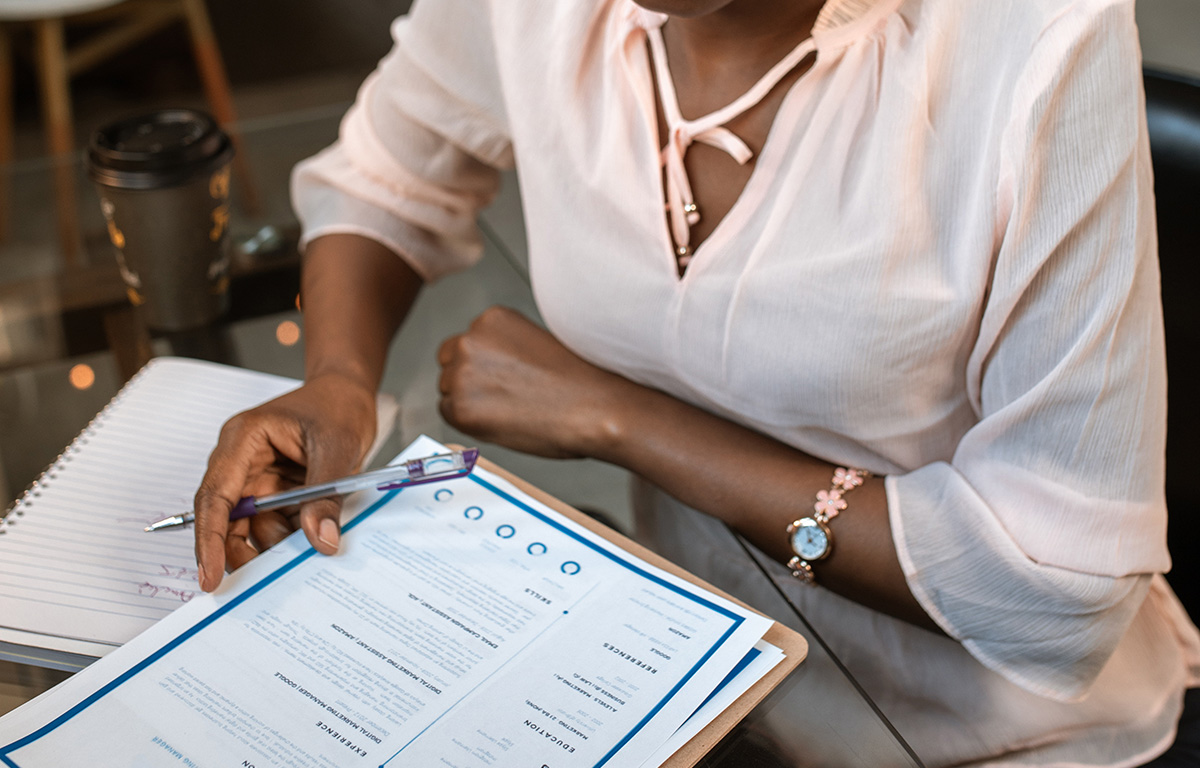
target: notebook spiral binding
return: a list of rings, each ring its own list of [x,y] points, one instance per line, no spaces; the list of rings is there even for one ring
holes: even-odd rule
[[[56,479],[57,473],[63,471],[73,458],[88,441],[111,414],[112,409],[124,399],[131,388],[153,366],[153,360],[129,380],[89,422],[71,442],[8,507],[0,517],[0,535],[6,534],[8,527],[14,527],[41,495],[42,490],[50,486],[51,482]]]

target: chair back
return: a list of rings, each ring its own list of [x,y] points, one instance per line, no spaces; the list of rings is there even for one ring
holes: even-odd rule
[[[1168,541],[1174,564],[1168,579],[1195,621],[1200,623],[1200,80],[1147,69],[1144,73],[1149,131],[1154,175],[1166,337],[1169,391],[1166,493],[1169,512]]]
[[[0,20],[17,21],[26,21],[58,17],[64,17],[87,12],[118,4],[125,0],[0,0]]]

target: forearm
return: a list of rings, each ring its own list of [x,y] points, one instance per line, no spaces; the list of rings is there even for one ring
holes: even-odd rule
[[[353,234],[333,234],[318,238],[309,244],[305,255],[301,297],[306,337],[306,378],[310,380],[323,375],[334,374],[347,378],[373,392],[378,388],[391,340],[413,303],[423,281],[400,257],[378,242]]]
[[[812,514],[817,491],[828,490],[835,466],[805,454],[782,443],[669,396],[621,379],[614,379],[610,397],[606,397],[600,431],[592,433],[583,453],[626,467],[688,505],[723,520],[770,556],[785,563],[792,555],[785,530],[789,522]],[[874,477],[847,495],[848,509],[831,522],[835,542],[832,555],[814,566],[819,584],[860,603],[918,625],[940,632],[908,589],[892,539],[883,479]]]
[[[439,350],[441,411],[450,423],[469,434],[519,450],[552,457],[589,456],[622,466],[648,479],[688,505],[724,520],[771,556],[785,563],[792,556],[786,530],[791,521],[812,515],[817,491],[828,490],[835,467],[758,433],[583,361],[548,333],[513,311],[494,307],[477,318],[465,333],[447,340]],[[818,582],[852,599],[921,626],[935,628],[908,589],[892,540],[883,479],[873,478],[847,496],[851,507],[831,522],[835,540],[832,555],[816,564]]]

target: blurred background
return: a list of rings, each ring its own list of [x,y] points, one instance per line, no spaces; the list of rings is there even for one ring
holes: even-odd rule
[[[411,0],[348,0],[336,3],[318,0],[207,0],[206,4],[241,119],[260,118],[318,106],[343,104],[352,97],[358,83],[390,46],[389,23],[407,10]],[[83,146],[92,130],[114,117],[147,108],[185,104],[204,108],[205,99],[186,24],[170,24],[71,80],[78,146]],[[29,159],[45,153],[33,30],[17,22],[9,22],[15,76],[16,158]],[[68,15],[66,29],[68,44],[88,39],[102,23],[72,22]]]
[[[1138,24],[1140,29],[1145,65],[1200,79],[1200,2],[1196,0],[1138,0],[1136,7]]]

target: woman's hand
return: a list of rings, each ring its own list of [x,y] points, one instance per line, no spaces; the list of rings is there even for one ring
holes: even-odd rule
[[[302,484],[323,482],[356,472],[376,433],[375,394],[351,378],[330,374],[310,379],[304,386],[254,409],[236,415],[225,424],[195,499],[195,546],[202,590],[211,591],[219,585],[224,568],[235,569],[293,532],[298,522],[315,548],[326,555],[337,551],[340,534],[340,503],[330,498],[302,504],[298,516],[272,510],[230,523],[229,512],[239,499],[248,495],[262,496]]]
[[[443,370],[439,382],[441,415],[453,426],[480,439],[541,456],[563,458],[590,454],[589,446],[604,432],[621,387],[628,382],[579,358],[548,333],[518,313],[503,307],[492,307],[480,315],[465,333],[444,341],[437,356]]]

